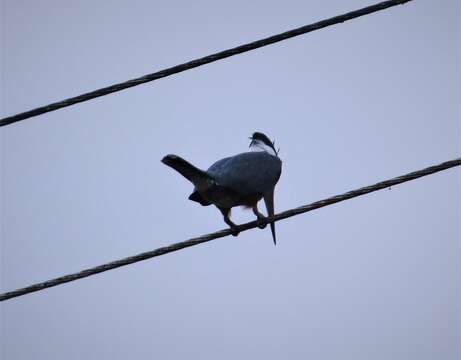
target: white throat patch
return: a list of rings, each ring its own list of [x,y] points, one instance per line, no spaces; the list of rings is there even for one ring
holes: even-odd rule
[[[251,144],[250,145],[250,150],[253,151],[263,151],[269,153],[269,154],[277,156],[277,155],[274,150],[263,142],[259,140],[252,140]]]

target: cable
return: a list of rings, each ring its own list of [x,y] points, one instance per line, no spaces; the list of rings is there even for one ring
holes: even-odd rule
[[[314,23],[259,40],[216,53],[143,76],[86,93],[57,102],[4,118],[0,120],[0,126],[4,126],[36,116],[99,97],[162,78],[229,57],[262,47],[329,26],[389,8],[398,5],[402,5],[412,0],[391,0],[379,3]]]
[[[4,301],[13,298],[76,280],[127,265],[176,251],[230,235],[232,230],[226,229],[181,242],[173,244],[133,256],[118,260],[81,271],[76,273],[67,275],[12,291],[0,294],[0,301]],[[306,205],[285,211],[263,221],[266,223],[274,222],[307,212],[339,202],[363,195],[421,177],[461,165],[461,158],[453,160],[410,173],[351,191]],[[255,228],[259,225],[255,220],[238,226],[239,231],[244,231]]]

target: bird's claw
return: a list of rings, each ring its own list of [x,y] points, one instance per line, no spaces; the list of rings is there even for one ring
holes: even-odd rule
[[[267,226],[267,223],[264,222],[266,218],[264,217],[258,217],[257,220],[257,224],[258,228],[263,229]]]
[[[236,226],[231,226],[230,229],[231,231],[231,235],[235,237],[239,235],[240,232]]]

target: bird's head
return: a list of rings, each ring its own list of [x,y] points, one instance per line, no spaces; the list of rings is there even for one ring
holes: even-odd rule
[[[260,132],[254,132],[252,136],[249,138],[251,141],[249,147],[252,149],[260,151],[272,152],[274,156],[278,156],[279,148],[277,151],[275,148],[275,141],[271,141],[266,135]]]

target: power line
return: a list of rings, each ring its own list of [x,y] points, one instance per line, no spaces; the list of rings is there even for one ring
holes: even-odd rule
[[[0,294],[0,301],[3,301],[30,293],[42,290],[103,272],[176,251],[230,235],[231,233],[230,228],[187,240],[182,242],[176,243],[150,251],[101,265],[72,274],[67,275],[12,291]],[[461,158],[452,160],[420,170],[351,191],[309,204],[282,212],[264,221],[266,223],[274,222],[314,210],[326,206],[386,188],[421,177],[461,165]],[[255,220],[238,226],[239,231],[245,231],[257,227],[258,223]]]
[[[402,5],[412,0],[391,0],[382,2],[337,16],[291,30],[259,40],[235,47],[200,58],[165,69],[133,79],[86,93],[57,102],[4,118],[0,120],[0,126],[4,126],[36,116],[99,97],[162,78],[210,63],[229,57],[275,43],[310,32],[366,15],[398,5]]]

